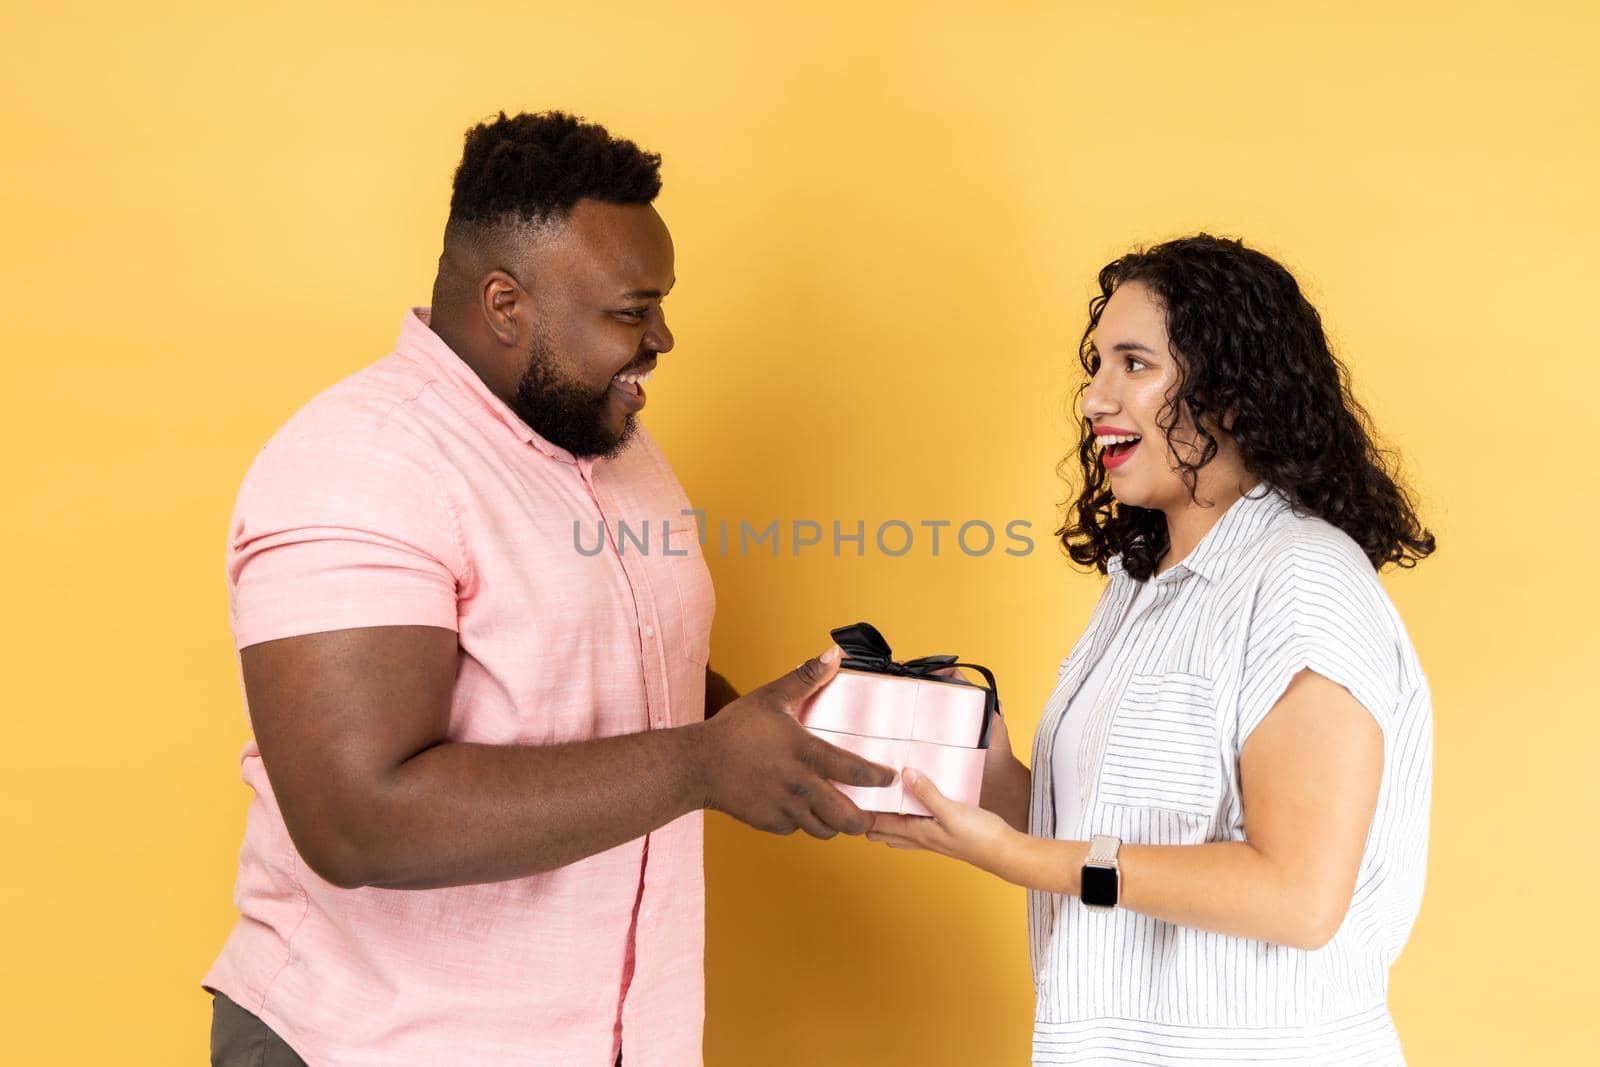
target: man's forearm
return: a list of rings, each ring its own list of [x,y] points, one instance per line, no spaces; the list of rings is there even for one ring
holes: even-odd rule
[[[374,789],[360,811],[339,813],[338,856],[328,865],[338,884],[420,889],[508,880],[552,870],[630,841],[704,805],[705,789],[701,728],[694,725],[548,747],[441,743],[404,761]]]

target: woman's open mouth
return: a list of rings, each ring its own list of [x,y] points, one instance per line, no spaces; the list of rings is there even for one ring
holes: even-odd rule
[[[1139,435],[1101,435],[1096,437],[1096,443],[1102,450],[1102,462],[1107,471],[1116,469],[1128,461],[1139,445],[1141,439]]]

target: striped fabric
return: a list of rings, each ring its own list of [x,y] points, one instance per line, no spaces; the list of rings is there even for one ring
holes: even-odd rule
[[[1067,708],[1055,743],[1053,772],[1056,827],[1076,828],[1081,819],[1082,803],[1079,787],[1082,777],[1076,767],[1076,758],[1082,747],[1082,730],[1086,716],[1082,709],[1093,705],[1099,698],[1105,686],[1111,658],[1102,656],[1078,686]],[[1145,610],[1156,592],[1157,582],[1146,582],[1139,585],[1137,592],[1123,617],[1136,617]],[[1112,625],[1122,626],[1119,621]]]
[[[1309,668],[1346,687],[1374,717],[1384,734],[1385,760],[1379,798],[1348,916],[1329,944],[1312,952],[1187,928],[1123,910],[1092,913],[1077,898],[1029,893],[1030,940],[1037,995],[1034,1052],[1035,1064],[1163,1064],[1249,1062],[1344,1065],[1404,1063],[1386,1002],[1388,968],[1402,949],[1421,903],[1431,787],[1432,724],[1428,686],[1403,625],[1371,566],[1352,539],[1322,520],[1296,514],[1280,494],[1264,486],[1232,505],[1187,559],[1159,575],[1139,612],[1128,611],[1142,587],[1113,560],[1107,587],[1083,635],[1064,664],[1035,737],[1031,833],[1076,841],[1107,833],[1133,844],[1185,845],[1244,840],[1238,753],[1299,670]],[[1077,824],[1057,824],[1057,797],[1076,790]],[[1105,667],[1099,693],[1074,700],[1096,663]],[[1076,772],[1067,784],[1055,780],[1062,769]]]

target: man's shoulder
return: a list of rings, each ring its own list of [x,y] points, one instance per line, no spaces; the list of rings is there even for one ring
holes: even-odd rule
[[[338,381],[314,396],[284,422],[267,442],[269,446],[315,441],[357,440],[380,435],[390,428],[416,418],[420,401],[434,385],[434,378],[417,362],[397,353],[392,353]]]
[[[386,477],[396,490],[410,481],[434,482],[438,459],[417,426],[427,418],[425,398],[433,387],[433,378],[416,362],[393,353],[357,371],[318,393],[285,421],[260,448],[243,480],[242,494],[254,486],[323,483],[334,489]]]

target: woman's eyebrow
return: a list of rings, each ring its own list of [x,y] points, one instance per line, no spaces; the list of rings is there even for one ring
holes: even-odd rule
[[[1111,352],[1139,351],[1152,355],[1157,354],[1155,350],[1139,342],[1133,341],[1120,341],[1112,346]]]

